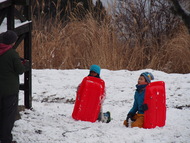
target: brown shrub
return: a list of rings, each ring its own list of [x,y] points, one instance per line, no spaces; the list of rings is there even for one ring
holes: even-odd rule
[[[33,20],[33,30],[32,49],[33,69],[39,69],[48,68],[61,69],[88,68],[92,64],[97,64],[104,68],[112,70],[126,69],[131,70],[136,70],[148,68],[165,71],[165,72],[186,73],[190,73],[190,36],[185,28],[180,29],[175,31],[173,38],[169,39],[165,39],[165,44],[161,45],[155,43],[155,45],[149,45],[143,44],[144,46],[142,48],[142,40],[141,44],[135,43],[132,48],[129,40],[126,42],[121,42],[118,37],[113,25],[106,21],[102,22],[101,25],[95,21],[92,17],[89,17],[84,20],[80,21],[73,21],[69,23],[65,26],[64,24],[60,22],[50,23],[41,21],[37,21]],[[154,40],[153,38],[148,40]],[[22,50],[18,48],[19,51]]]
[[[174,38],[167,40],[166,44],[161,47],[162,49],[160,52],[156,53],[155,54],[150,63],[147,67],[160,70],[167,72],[182,73],[189,73],[190,71],[190,43],[189,38],[190,40],[190,36],[188,33],[186,28],[182,28],[178,30],[175,35]]]

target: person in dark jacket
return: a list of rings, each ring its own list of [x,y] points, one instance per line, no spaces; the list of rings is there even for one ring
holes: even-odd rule
[[[18,103],[19,83],[19,75],[23,74],[25,71],[25,67],[22,63],[20,59],[19,54],[12,48],[17,40],[18,36],[17,35],[14,31],[9,30],[5,32],[0,34],[0,143],[15,143],[15,141],[12,141],[12,136],[11,132],[14,125],[14,123],[17,111]]]
[[[139,76],[138,83],[136,86],[136,91],[134,97],[134,101],[133,106],[129,112],[128,111],[127,117],[123,124],[128,127],[129,125],[130,124],[128,122],[130,118],[133,121],[130,126],[133,127],[137,127],[141,128],[143,127],[144,119],[144,111],[148,110],[148,106],[146,104],[142,104],[144,103],[144,99],[146,87],[151,81],[152,79],[153,81],[154,77],[150,72],[144,72]]]

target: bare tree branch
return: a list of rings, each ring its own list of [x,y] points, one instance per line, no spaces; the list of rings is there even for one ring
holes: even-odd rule
[[[173,4],[175,13],[179,15],[179,17],[180,15],[182,19],[188,29],[188,30],[190,34],[190,14],[183,9],[180,4],[178,0],[170,0]]]

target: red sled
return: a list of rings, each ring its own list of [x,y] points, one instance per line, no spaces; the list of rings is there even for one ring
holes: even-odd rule
[[[78,120],[85,121],[94,122],[97,120],[101,107],[102,101],[105,95],[104,92],[105,87],[105,83],[102,79],[94,77],[88,76],[89,77],[85,77],[80,85],[79,89],[78,89],[75,103],[72,115],[73,119]]]
[[[166,115],[166,100],[165,87],[165,83],[162,81],[155,81],[157,82],[153,82],[148,85],[147,85],[145,93],[144,105],[145,104],[149,105],[148,106],[148,110],[144,112],[144,121],[143,128],[155,128],[156,126],[161,127],[163,127],[165,125]]]

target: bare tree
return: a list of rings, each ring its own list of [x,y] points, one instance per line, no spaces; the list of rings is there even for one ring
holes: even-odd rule
[[[92,0],[33,0],[32,2],[33,16],[38,17],[44,16],[47,19],[53,19],[53,21],[56,17],[59,20],[65,21],[69,19],[71,15],[73,15],[82,18],[83,16],[84,18],[87,12],[92,11],[92,9],[94,6]]]
[[[97,0],[93,11],[93,15],[95,19],[97,19],[98,22],[100,22],[104,20],[106,16],[106,11],[101,1],[102,0]]]
[[[189,12],[183,8],[182,7],[180,4],[181,3],[177,0],[170,0],[173,4],[172,11],[173,9],[174,14],[176,14],[180,16],[181,16],[182,19],[184,23],[188,29],[188,30],[190,34],[190,10]],[[189,3],[189,0],[188,1]]]
[[[172,5],[168,2],[164,0],[118,0],[115,12],[115,21],[120,34],[121,38],[132,42],[132,46],[137,43],[141,45],[147,45],[151,46],[153,41],[154,42],[156,41],[157,44],[161,45],[165,38],[171,36],[170,34],[179,24],[179,19],[176,18],[169,10],[171,6]]]
[[[39,18],[44,17],[45,20],[51,20],[55,21],[55,19],[59,21],[67,22],[68,21],[72,18],[73,19],[81,20],[84,19],[87,14],[91,13],[98,22],[102,21],[104,20],[106,15],[106,11],[103,5],[102,4],[101,0],[97,0],[95,6],[92,0],[33,0],[32,3],[33,17]]]

